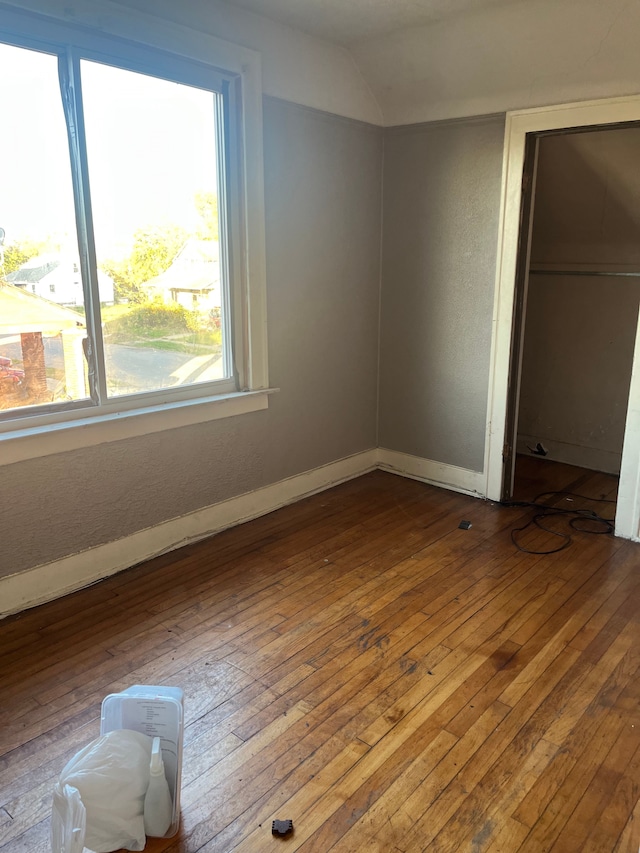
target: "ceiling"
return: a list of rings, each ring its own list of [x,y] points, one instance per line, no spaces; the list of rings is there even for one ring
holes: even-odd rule
[[[228,4],[246,9],[314,36],[347,46],[402,30],[432,24],[458,15],[488,7],[506,5],[519,0],[225,0]]]

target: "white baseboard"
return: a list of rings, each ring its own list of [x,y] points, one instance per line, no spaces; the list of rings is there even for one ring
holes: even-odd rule
[[[281,507],[376,469],[380,469],[473,496],[483,496],[486,477],[481,473],[384,449],[372,449],[320,467],[251,492],[162,523],[118,540],[0,579],[0,618],[38,605],[80,589],[151,558],[266,514]]]
[[[620,475],[622,453],[572,444],[556,440],[524,435],[517,436],[517,452],[524,455],[532,455],[529,448],[535,447],[539,440],[547,451],[546,459],[588,469],[616,475]]]
[[[337,461],[251,492],[162,523],[118,540],[0,579],[0,618],[46,602],[82,588],[153,557],[268,513],[283,506],[373,470],[377,467],[377,450],[370,450]]]
[[[378,465],[380,469],[415,479],[437,486],[477,497],[484,497],[486,493],[486,475],[482,473],[386,449],[380,447],[377,452],[378,456]]]

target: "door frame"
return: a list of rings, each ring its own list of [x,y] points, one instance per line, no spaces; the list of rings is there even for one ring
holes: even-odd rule
[[[507,409],[513,334],[515,289],[523,189],[523,174],[527,135],[546,131],[590,127],[640,121],[640,95],[508,112],[506,117],[493,317],[485,453],[486,495],[489,499],[499,501],[502,496]],[[616,535],[640,541],[640,321],[637,329],[624,439],[615,529]]]

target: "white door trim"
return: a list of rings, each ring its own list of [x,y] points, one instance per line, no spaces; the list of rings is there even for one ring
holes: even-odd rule
[[[527,133],[568,128],[595,126],[640,120],[640,96],[626,97],[508,112],[506,120],[493,320],[487,426],[485,448],[486,496],[493,500],[500,500],[503,468],[502,455],[505,438],[505,425],[519,228],[525,143]],[[636,344],[625,434],[616,525],[616,534],[627,538],[640,539],[640,498],[638,494],[640,483],[640,332]]]

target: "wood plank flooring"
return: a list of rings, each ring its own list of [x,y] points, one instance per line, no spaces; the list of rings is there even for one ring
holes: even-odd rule
[[[640,842],[640,546],[613,537],[575,532],[569,549],[547,556],[521,553],[511,543],[510,530],[529,519],[529,509],[501,507],[377,471],[207,540],[148,562],[83,591],[0,622],[0,853],[42,853],[49,850],[50,789],[67,759],[99,733],[100,702],[105,695],[137,683],[178,685],[184,689],[186,717],[181,829],[173,839],[147,841],[150,853],[264,853],[287,850],[308,853],[454,853],[637,853]],[[543,471],[525,459],[518,478],[519,497],[558,487],[593,497],[615,496],[615,478],[548,464]],[[271,837],[272,819],[293,819],[296,832],[286,840]],[[533,528],[526,533],[528,548],[546,548],[550,534]],[[470,530],[457,529],[462,518],[473,522]]]

